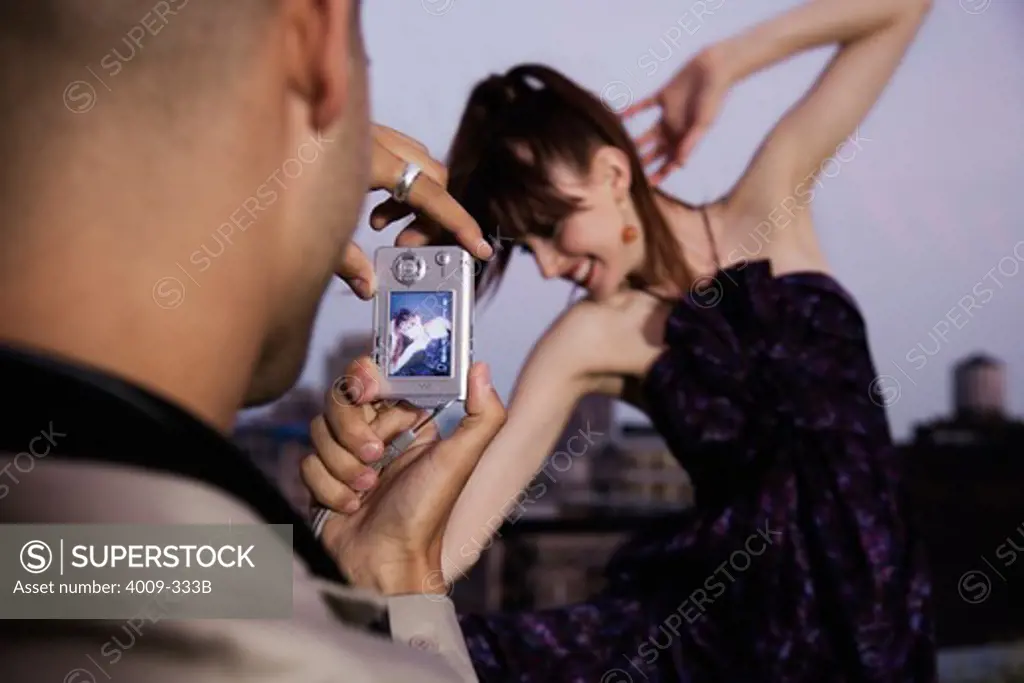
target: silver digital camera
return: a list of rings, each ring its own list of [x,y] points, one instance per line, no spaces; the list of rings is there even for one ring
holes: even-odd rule
[[[469,369],[473,359],[474,263],[469,253],[459,247],[382,247],[375,252],[375,268],[378,286],[374,304],[374,359],[383,376],[380,398],[395,400],[401,399],[423,408],[439,407],[455,400],[465,401],[467,393]]]

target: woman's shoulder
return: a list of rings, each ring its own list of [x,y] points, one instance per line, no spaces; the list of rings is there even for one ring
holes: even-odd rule
[[[592,372],[599,372],[630,376],[639,376],[663,346],[663,330],[671,306],[651,295],[637,291],[623,291],[606,300],[598,301],[587,299],[577,302],[561,316],[548,331],[546,343],[562,349],[567,357],[565,362]]]
[[[670,307],[666,302],[646,292],[631,289],[621,291],[604,300],[598,301],[588,297],[575,303],[560,316],[554,325],[565,328],[592,331],[609,331],[620,327],[633,328],[655,315],[667,312]]]

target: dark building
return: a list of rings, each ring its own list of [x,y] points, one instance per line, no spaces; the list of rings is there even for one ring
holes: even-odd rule
[[[999,361],[977,354],[954,368],[954,414],[918,425],[912,442],[901,447],[908,467],[909,492],[918,527],[924,536],[933,576],[938,640],[943,647],[1020,640],[1024,633],[1024,422],[1008,417],[1005,407],[1005,369]]]
[[[674,515],[692,505],[693,491],[687,473],[680,467],[659,435],[648,426],[629,426],[619,429],[601,417],[605,413],[581,411],[573,419],[528,492],[545,491],[538,502],[527,498],[519,509],[514,509],[469,574],[456,584],[453,598],[462,611],[492,611],[522,609],[543,609],[583,601],[597,593],[604,585],[604,568],[614,552],[634,531],[674,522]]]
[[[998,360],[976,355],[955,367],[953,414],[918,425],[912,441],[899,447],[907,465],[910,508],[925,544],[933,575],[937,636],[942,648],[1020,641],[1024,633],[1024,423],[1008,415],[1005,406],[1005,368]],[[454,597],[461,611],[484,611],[545,608],[585,600],[603,586],[603,568],[614,551],[633,531],[659,524],[693,501],[688,479],[654,431],[646,427],[614,427],[611,401],[594,395],[581,402],[536,481],[547,484],[544,495],[507,520],[470,572],[456,584]],[[240,427],[235,438],[301,512],[307,510],[310,498],[300,482],[298,463],[309,451],[308,423],[322,408],[321,392],[300,388],[273,407],[263,420]],[[341,345],[332,360],[335,368],[363,352],[363,344]]]
[[[455,585],[453,598],[459,610],[465,612],[485,612],[546,609],[587,600],[603,588],[605,566],[617,548],[636,530],[667,522],[664,517],[633,513],[586,518],[512,519],[500,529],[493,542],[467,576]]]

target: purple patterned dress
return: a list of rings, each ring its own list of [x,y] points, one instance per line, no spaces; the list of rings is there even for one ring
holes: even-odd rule
[[[908,527],[900,463],[878,392],[863,319],[851,297],[831,276],[800,272],[775,278],[766,260],[723,268],[703,295],[676,302],[666,325],[667,350],[655,361],[644,386],[653,421],[694,483],[697,502],[673,528],[644,531],[620,549],[608,568],[608,589],[588,602],[549,611],[460,618],[470,652],[482,682],[721,683],[932,683],[937,680],[929,582],[921,544]]]

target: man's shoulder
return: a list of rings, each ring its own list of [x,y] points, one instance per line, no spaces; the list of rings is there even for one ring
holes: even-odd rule
[[[173,620],[157,618],[92,621],[66,620],[34,621],[0,621],[0,658],[3,683],[33,683],[46,680],[85,683],[112,680],[134,683],[203,683],[228,680],[317,683],[340,682],[448,682],[459,679],[443,658],[379,634],[371,627],[389,610],[385,597],[315,578],[297,557],[292,572],[292,618],[279,620]],[[187,479],[107,464],[47,460],[39,460],[5,492],[0,517],[2,523],[171,524],[256,523],[252,511],[214,488]],[[0,454],[0,468],[11,461],[11,455]],[[256,589],[244,599],[260,600]]]
[[[225,680],[246,680],[287,683],[370,683],[450,683],[462,680],[443,658],[432,652],[417,649],[374,632],[367,626],[387,605],[384,597],[313,578],[298,564],[293,577],[293,609],[291,619],[271,620],[170,620],[150,611],[145,618],[109,620],[0,621],[0,661],[4,661],[4,683],[35,683],[42,680],[60,680],[69,683],[94,683],[105,680],[145,683],[219,683]]]
[[[248,680],[314,683],[342,682],[406,683],[410,681],[452,681],[451,675],[425,654],[376,636],[339,625],[326,628],[294,619],[287,621],[232,620],[135,622],[101,621],[61,621],[39,622],[1,622],[0,654],[5,662],[5,682],[26,683],[49,680],[83,683],[112,679],[132,683],[210,683],[228,680]]]

